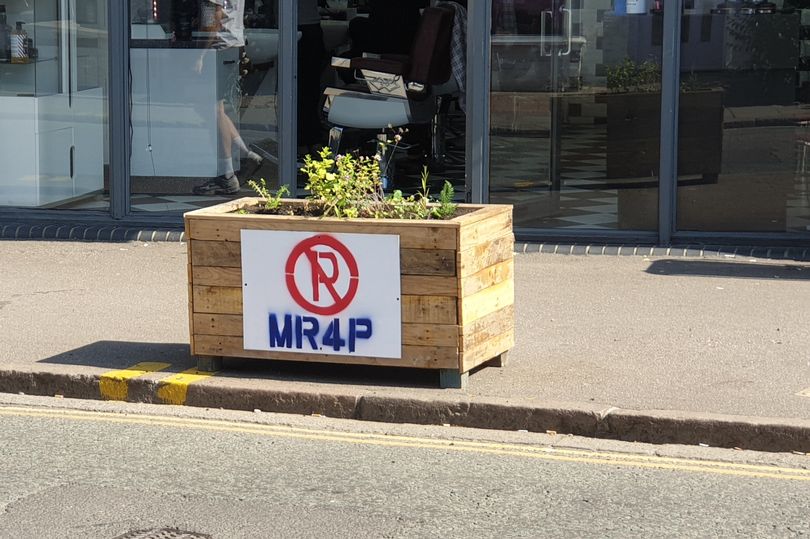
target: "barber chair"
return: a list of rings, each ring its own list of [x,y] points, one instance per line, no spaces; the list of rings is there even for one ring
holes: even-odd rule
[[[456,11],[450,6],[427,7],[422,14],[413,43],[410,55],[381,55],[373,57],[345,58],[333,58],[332,65],[338,68],[351,69],[360,74],[356,78],[366,85],[361,91],[346,89],[326,88],[324,109],[331,125],[329,146],[334,154],[340,153],[344,129],[351,128],[378,130],[378,152],[382,151],[383,163],[391,163],[393,156],[383,154],[387,150],[385,130],[412,124],[431,124],[431,158],[439,162],[443,157],[444,132],[443,128],[448,99],[458,95],[459,91],[451,70],[451,37]],[[383,173],[383,186],[387,188],[387,182],[392,173],[390,165]]]

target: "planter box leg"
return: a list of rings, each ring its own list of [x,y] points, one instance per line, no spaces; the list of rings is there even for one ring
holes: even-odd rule
[[[469,373],[460,373],[459,371],[452,369],[439,369],[440,383],[440,389],[449,388],[466,389],[469,376]]]
[[[197,356],[197,371],[212,372],[218,371],[222,369],[222,357],[218,356]]]
[[[489,365],[495,367],[502,368],[507,366],[508,360],[508,352],[505,352],[489,361]]]

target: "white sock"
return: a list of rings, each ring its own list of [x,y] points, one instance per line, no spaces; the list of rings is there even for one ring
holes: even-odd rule
[[[231,158],[223,158],[219,160],[221,166],[224,170],[224,177],[228,178],[235,175],[232,160]]]
[[[250,153],[249,149],[243,140],[242,137],[237,137],[233,139],[233,143],[239,147],[239,149],[246,153]]]
[[[233,143],[238,146],[240,150],[246,153],[246,157],[256,162],[260,162],[263,158],[258,154],[250,150],[241,137],[237,137],[233,139]]]

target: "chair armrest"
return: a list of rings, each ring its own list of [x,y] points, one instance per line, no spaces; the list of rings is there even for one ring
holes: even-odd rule
[[[380,58],[387,60],[392,60],[404,62],[410,63],[410,56],[402,54],[380,54]]]
[[[403,76],[408,72],[410,65],[407,61],[372,58],[355,58],[351,60],[351,67],[355,69],[374,71],[395,75]]]
[[[331,66],[337,68],[351,69],[351,59],[337,56],[333,56],[331,59]]]

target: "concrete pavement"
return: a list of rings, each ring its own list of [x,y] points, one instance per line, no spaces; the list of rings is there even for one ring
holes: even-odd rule
[[[472,374],[467,390],[438,390],[436,372],[242,360],[227,361],[223,372],[192,382],[183,396],[186,405],[306,413],[399,422],[444,423],[512,430],[545,430],[640,441],[692,443],[784,451],[810,449],[810,264],[742,256],[676,257],[551,255],[534,252],[516,254],[516,346],[505,369],[485,368]],[[130,380],[127,397],[131,401],[161,402],[161,381],[194,366],[187,344],[186,246],[182,243],[1,241],[0,248],[0,391],[99,399],[99,376],[143,362],[169,363],[166,369]]]

